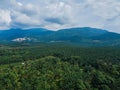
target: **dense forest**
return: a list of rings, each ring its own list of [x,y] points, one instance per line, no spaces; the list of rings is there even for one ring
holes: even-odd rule
[[[120,90],[120,48],[110,47],[84,47],[74,46],[68,45],[70,46],[62,45],[42,45],[22,46],[2,46],[1,44],[0,49],[0,90]]]

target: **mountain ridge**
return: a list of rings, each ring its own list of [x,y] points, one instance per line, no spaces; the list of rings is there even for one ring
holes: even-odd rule
[[[22,29],[16,29],[18,28],[13,29],[13,28],[8,30],[4,30],[0,31],[0,40],[1,44],[4,40],[5,43],[6,41],[9,42],[24,42],[22,41],[27,42],[44,42],[51,43],[60,42],[71,43],[86,46],[92,45],[95,46],[93,45],[99,46],[104,45],[102,46],[108,45],[113,46],[120,45],[119,40],[120,42],[120,34],[112,32],[108,32],[110,31],[95,28],[85,27],[81,28],[77,27],[78,28],[72,28],[62,29],[55,31],[50,30],[42,28],[38,28]]]

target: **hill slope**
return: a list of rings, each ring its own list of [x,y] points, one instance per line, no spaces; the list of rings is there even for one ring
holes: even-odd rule
[[[94,46],[103,46],[107,45],[112,46],[120,45],[120,34],[115,33],[106,31],[107,30],[103,30],[94,28],[85,27],[83,28],[76,28],[64,29],[56,31],[53,31],[41,28],[36,28],[24,30],[22,29],[16,29],[4,30],[0,31],[0,39],[1,43],[4,42],[24,42],[22,41],[27,42],[40,42],[55,43],[62,42],[75,44],[79,45]]]

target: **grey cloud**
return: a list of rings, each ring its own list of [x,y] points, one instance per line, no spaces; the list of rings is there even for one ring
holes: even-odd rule
[[[58,18],[46,18],[45,20],[46,22],[55,23],[62,25],[65,23],[63,22]]]

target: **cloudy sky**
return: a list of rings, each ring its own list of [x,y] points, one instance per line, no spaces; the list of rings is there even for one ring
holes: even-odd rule
[[[110,30],[108,31],[119,32],[120,34],[120,0],[0,0],[0,30],[12,28],[25,28],[40,27],[44,28],[53,29],[54,30],[63,28],[80,27],[91,27],[105,29]]]

